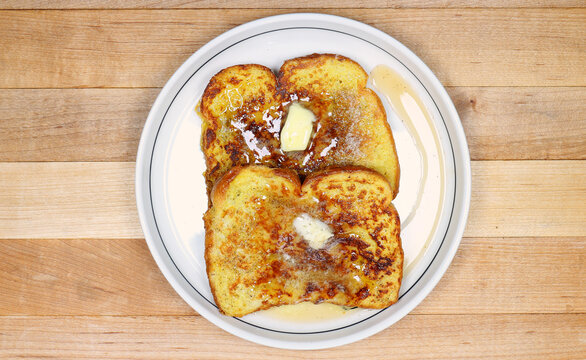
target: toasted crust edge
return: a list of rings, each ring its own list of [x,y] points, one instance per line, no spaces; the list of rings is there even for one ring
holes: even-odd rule
[[[272,168],[260,165],[248,165],[244,166],[236,166],[232,168],[220,177],[213,186],[210,196],[212,200],[212,205],[214,204],[226,194],[228,188],[234,179],[238,177],[243,171],[257,171],[263,173],[269,173],[273,176],[280,176],[294,183],[297,189],[301,189],[302,184],[298,175],[294,170],[286,168]]]
[[[212,99],[218,94],[214,89],[219,78],[225,74],[235,69],[247,70],[253,68],[261,70],[271,75],[271,76],[277,83],[277,79],[275,73],[269,68],[263,65],[259,64],[239,64],[230,66],[225,68],[221,70],[211,77],[205,89],[199,102],[199,112],[205,116],[209,115],[204,111],[204,107],[210,99]]]
[[[388,120],[388,115],[385,108],[381,98],[375,91],[365,86],[365,91],[372,93],[374,95],[380,109],[381,109],[384,116],[384,126],[391,140],[392,145],[393,149],[393,155],[396,161],[395,162],[397,165],[394,178],[393,180],[394,186],[391,187],[392,193],[392,199],[394,200],[398,194],[399,190],[400,174],[400,165],[397,151],[393,133]],[[388,182],[386,178],[384,179]]]
[[[330,53],[313,53],[308,55],[297,57],[291,59],[285,60],[279,69],[277,76],[278,81],[283,75],[284,67],[290,64],[295,61],[311,60],[320,58],[327,59],[332,59],[338,60],[344,62],[349,62],[357,66],[362,72],[365,77],[368,78],[368,74],[361,65],[357,62],[343,55],[336,54]],[[300,65],[292,68],[292,69],[305,68],[305,66]]]
[[[380,179],[388,188],[391,195],[391,200],[394,199],[395,192],[386,178],[381,174],[377,171],[364,166],[356,165],[345,165],[343,166],[331,166],[321,170],[314,172],[307,176],[302,184],[302,188],[307,186],[311,186],[311,183],[318,181],[323,178],[330,175],[342,173],[347,173],[366,172]]]

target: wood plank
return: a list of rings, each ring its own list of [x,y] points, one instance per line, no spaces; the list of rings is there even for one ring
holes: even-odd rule
[[[583,359],[586,354],[585,335],[585,314],[565,315],[409,315],[391,327],[365,340],[337,348],[313,351],[280,350],[254,344],[236,337],[220,329],[201,317],[50,317],[0,317],[0,357],[100,359],[159,359],[163,358],[184,359],[249,359],[253,353],[255,359],[387,359],[389,354],[402,359],[565,359]]]
[[[0,316],[13,315],[193,315],[194,311],[175,293],[155,264],[143,239],[112,240],[108,239],[34,240],[20,240],[0,240],[0,289],[4,289],[0,301]],[[443,279],[425,301],[414,310],[413,314],[479,314],[504,313],[586,313],[586,289],[583,276],[579,276],[586,260],[586,237],[576,238],[464,238],[455,259]]]
[[[539,87],[521,87],[517,88],[505,87],[457,87],[447,89],[459,113],[468,141],[471,159],[478,160],[586,159],[586,88],[580,87],[545,88]]]
[[[134,161],[142,127],[152,104],[160,89],[154,88],[138,88],[134,89],[0,89],[0,119],[7,119],[0,122],[0,161]],[[567,159],[586,159],[586,87],[449,87],[448,91],[452,98],[461,117],[469,144],[472,160]]]
[[[467,313],[549,313],[553,312],[566,313],[584,313],[586,309],[586,279],[583,275],[586,258],[586,237],[566,238],[559,237],[543,238],[464,238],[450,267],[435,289],[422,303],[415,312],[448,314]]]
[[[81,239],[62,240],[49,239],[45,240],[0,240],[0,270],[3,275],[0,279],[2,294],[0,298],[0,315],[177,315],[193,315],[194,311],[177,295],[166,280],[154,261],[144,239],[113,240],[105,239]]]
[[[0,88],[118,87],[161,87],[182,62],[208,41],[236,25],[266,16],[288,12],[292,10],[257,10],[236,9],[232,10],[130,10],[122,12],[92,10],[50,11],[22,11],[6,10],[0,12],[0,49]],[[446,86],[586,86],[585,27],[586,9],[446,9],[333,9],[326,12],[352,18],[374,26],[398,39],[420,56]]]
[[[175,8],[186,9],[193,8],[197,9],[210,8],[337,8],[460,8],[489,8],[496,7],[519,8],[536,8],[583,7],[584,3],[579,0],[452,0],[448,2],[444,0],[395,0],[391,2],[384,0],[357,1],[353,0],[327,0],[318,2],[310,0],[298,0],[294,2],[286,2],[275,0],[259,0],[255,1],[243,0],[220,1],[214,0],[168,0],[164,1],[138,0],[127,1],[123,0],[86,0],[82,1],[70,0],[54,0],[50,1],[38,0],[4,0],[0,5],[0,9],[141,9],[145,8],[154,9],[171,9]]]
[[[143,236],[137,213],[134,192],[134,163],[60,163],[50,162],[48,163],[0,163],[0,236],[4,238],[76,238],[80,237],[109,238],[139,238]]]
[[[0,89],[0,119],[4,119],[0,124],[0,161],[134,161],[142,129],[149,111],[160,89],[138,89]]]
[[[586,236],[586,161],[488,161],[472,163],[472,187],[471,206],[465,236],[471,237],[500,236],[510,237],[515,236]]]
[[[45,163],[0,163],[0,227],[0,238],[139,238],[143,236],[139,223],[134,198],[134,163]],[[472,190],[471,209],[465,236],[472,237],[536,237],[586,236],[586,212],[584,208],[586,201],[586,160],[574,161],[477,161],[472,164]]]

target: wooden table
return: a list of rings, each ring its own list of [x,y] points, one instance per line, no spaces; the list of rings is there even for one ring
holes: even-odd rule
[[[270,0],[206,1],[68,1],[4,0],[0,8],[0,90],[0,358],[103,358],[342,359],[539,358],[586,359],[586,12],[583,0],[348,1],[344,0],[283,2]],[[139,137],[148,112],[161,87],[182,62],[205,43],[238,24],[274,14],[310,11],[346,16],[377,27],[407,45],[430,66],[448,90],[462,118],[472,157],[473,191],[469,221],[462,244],[448,272],[428,298],[410,314],[390,328],[362,341],[335,349],[307,352],[283,351],[250,343],[223,331],[194,312],[171,288],[149,254],[138,220],[134,196],[134,163]]]

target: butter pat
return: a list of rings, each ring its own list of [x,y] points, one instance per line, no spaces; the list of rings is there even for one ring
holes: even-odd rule
[[[327,224],[304,213],[294,219],[293,225],[297,233],[303,237],[313,249],[320,249],[324,247],[329,238],[333,237],[333,233]]]
[[[297,103],[293,103],[289,108],[288,114],[280,136],[281,142],[281,149],[284,151],[302,151],[307,148],[311,135],[315,118],[314,114],[309,110]]]

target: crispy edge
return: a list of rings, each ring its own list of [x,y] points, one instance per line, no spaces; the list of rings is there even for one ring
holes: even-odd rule
[[[273,168],[257,165],[248,165],[246,166],[236,166],[232,168],[220,177],[213,187],[211,192],[212,204],[215,205],[219,205],[218,202],[225,198],[227,192],[232,182],[239,176],[247,175],[248,172],[252,173],[256,173],[266,177],[281,177],[295,184],[296,189],[301,189],[302,185],[299,176],[294,170],[286,168]]]
[[[393,194],[393,190],[387,179],[383,175],[376,171],[367,167],[358,165],[347,165],[345,166],[331,166],[321,170],[314,172],[307,176],[302,186],[303,188],[307,186],[311,186],[313,183],[321,181],[325,177],[332,175],[348,173],[352,174],[357,173],[363,173],[369,176],[373,176],[381,181],[388,189],[391,194]]]
[[[383,115],[383,125],[388,135],[391,140],[392,150],[393,148],[392,154],[393,158],[396,165],[396,170],[394,174],[393,182],[394,186],[391,186],[392,194],[392,199],[395,199],[398,194],[399,190],[400,174],[400,165],[399,160],[393,133],[388,120],[387,114],[381,99],[375,91],[367,87],[363,88],[368,92],[373,94],[377,102],[378,107],[381,111]]]
[[[223,69],[211,77],[204,91],[200,102],[199,109],[202,114],[207,117],[212,115],[207,110],[207,106],[212,102],[216,95],[218,95],[225,86],[221,86],[227,82],[222,78],[233,71],[248,71],[251,69],[257,69],[262,71],[271,76],[275,81],[275,86],[277,83],[277,78],[271,69],[263,65],[257,64],[241,64],[237,65],[233,65]],[[228,83],[232,79],[226,79]]]
[[[331,59],[343,62],[349,62],[357,67],[364,77],[364,85],[365,87],[368,78],[368,74],[360,64],[353,60],[345,56],[337,54],[327,53],[314,53],[309,55],[289,59],[284,62],[280,68],[277,77],[279,84],[281,83],[281,79],[284,75],[285,71],[290,72],[297,69],[303,69],[317,65],[320,65]]]

